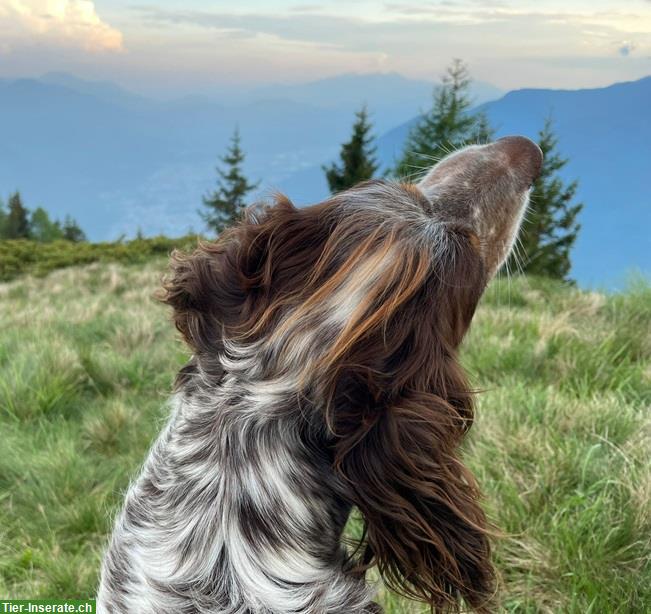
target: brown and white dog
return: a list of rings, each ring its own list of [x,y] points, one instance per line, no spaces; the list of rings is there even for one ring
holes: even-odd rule
[[[311,207],[297,208],[282,197],[269,207],[248,210],[245,221],[189,255],[175,254],[163,299],[173,308],[175,324],[195,354],[178,375],[169,422],[152,449],[142,471],[128,492],[103,563],[98,613],[349,614],[379,611],[363,572],[375,564],[388,587],[431,606],[432,611],[489,610],[494,581],[486,523],[475,481],[458,456],[458,449],[473,420],[472,393],[457,360],[457,352],[487,282],[509,255],[527,203],[531,184],[541,171],[542,153],[534,143],[522,137],[507,137],[488,145],[466,147],[437,163],[417,185],[371,180]],[[352,507],[359,508],[365,528],[359,549],[352,553],[342,545],[342,532]]]

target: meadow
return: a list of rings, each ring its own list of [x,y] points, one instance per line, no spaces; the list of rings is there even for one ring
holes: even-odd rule
[[[464,452],[484,491],[486,511],[503,535],[495,541],[495,560],[501,576],[496,611],[530,613],[651,612],[651,287],[643,282],[632,283],[626,292],[610,295],[583,291],[535,277],[495,281],[485,295],[461,355],[478,389],[478,417]],[[166,258],[159,256],[134,264],[99,262],[52,271],[44,277],[24,276],[0,284],[0,596],[19,598],[87,597],[94,594],[102,549],[124,490],[166,417],[165,401],[174,375],[189,355],[170,324],[168,312],[152,298],[165,268]],[[389,614],[420,612],[418,607],[381,591],[381,597]]]

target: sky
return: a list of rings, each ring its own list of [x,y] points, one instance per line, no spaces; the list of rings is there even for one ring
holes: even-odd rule
[[[164,95],[208,92],[215,89],[243,88],[270,83],[297,83],[347,73],[397,72],[408,77],[435,81],[454,57],[467,61],[473,77],[506,90],[522,87],[578,88],[600,86],[651,75],[651,0],[434,0],[422,3],[416,0],[376,2],[345,0],[316,1],[258,0],[223,1],[173,0],[0,0],[0,77],[33,77],[49,72],[68,72],[88,79],[111,80],[138,92]]]

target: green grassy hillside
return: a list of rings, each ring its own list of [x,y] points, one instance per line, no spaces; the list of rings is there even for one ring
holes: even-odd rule
[[[184,249],[192,249],[201,237],[197,235],[188,235],[178,238],[170,238],[162,236],[147,238],[137,238],[132,240],[97,243],[57,240],[49,242],[42,242],[25,239],[0,240],[0,282],[11,280],[25,274],[43,276],[54,270],[71,266],[88,264],[96,262],[131,264],[142,264],[157,256],[167,255],[173,248]]]
[[[589,294],[536,279],[495,283],[484,298],[462,356],[476,386],[481,388],[477,421],[467,446],[467,457],[486,493],[486,511],[505,535],[496,543],[496,562],[501,574],[500,610],[512,612],[646,612],[651,610],[651,290],[643,283],[620,295]],[[165,260],[153,260],[144,265],[98,264],[55,271],[45,278],[22,278],[0,285],[0,597],[89,597],[95,592],[98,564],[113,512],[165,416],[164,402],[174,374],[187,357],[187,351],[176,338],[165,309],[151,299],[164,268]],[[388,612],[418,612],[418,608],[384,595]]]

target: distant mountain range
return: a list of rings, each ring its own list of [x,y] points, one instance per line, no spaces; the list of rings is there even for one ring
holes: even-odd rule
[[[478,108],[486,112],[499,137],[509,134],[522,134],[535,140],[546,118],[551,115],[559,142],[559,152],[570,160],[561,175],[567,181],[579,179],[577,197],[585,206],[580,218],[582,228],[572,255],[572,276],[583,286],[614,288],[624,284],[629,273],[638,270],[651,277],[651,76],[637,81],[617,84],[605,88],[574,90],[523,89],[511,92],[496,100],[483,104]],[[301,201],[319,200],[328,194],[327,185],[319,166],[298,171],[282,186]],[[378,159],[384,168],[391,167],[400,155],[409,131],[416,121],[416,117],[383,134],[378,140]]]
[[[378,157],[386,167],[398,156],[408,131],[419,111],[430,104],[434,83],[408,79],[396,74],[346,75],[305,84],[269,86],[214,98],[190,97],[164,102],[141,97],[109,82],[91,82],[57,72],[37,79],[0,80],[0,197],[20,188],[28,207],[42,206],[58,217],[71,213],[94,240],[133,236],[139,227],[146,235],[161,232],[174,236],[201,225],[196,212],[202,197],[215,183],[215,167],[236,124],[240,127],[247,158],[246,170],[252,180],[260,179],[263,194],[279,188],[300,204],[319,201],[327,192],[321,165],[336,157],[340,143],[349,136],[354,111],[367,102],[378,138]],[[581,220],[584,227],[575,251],[573,275],[582,283],[613,286],[623,273],[634,266],[651,272],[650,218],[651,136],[651,78],[599,89],[570,91],[521,90],[505,94],[488,84],[476,83],[474,95],[501,134],[518,133],[535,137],[547,114],[553,113],[562,153],[571,159],[564,176],[580,180],[580,198],[587,204]]]
[[[146,234],[162,232],[173,235],[202,226],[196,212],[202,197],[215,183],[215,167],[236,125],[240,127],[247,158],[246,169],[253,179],[260,179],[263,192],[279,189],[294,172],[319,165],[333,156],[350,129],[354,111],[367,102],[379,133],[388,130],[430,103],[434,83],[408,79],[396,74],[347,75],[300,85],[266,87],[244,92],[232,92],[222,100],[194,96],[167,102],[150,100],[127,91],[110,82],[90,82],[64,73],[52,73],[37,79],[0,80],[0,196],[20,188],[29,207],[41,205],[59,217],[67,213],[76,217],[92,239],[114,238],[122,234],[133,235],[139,227]],[[483,100],[501,93],[488,84],[477,84],[476,99]]]

